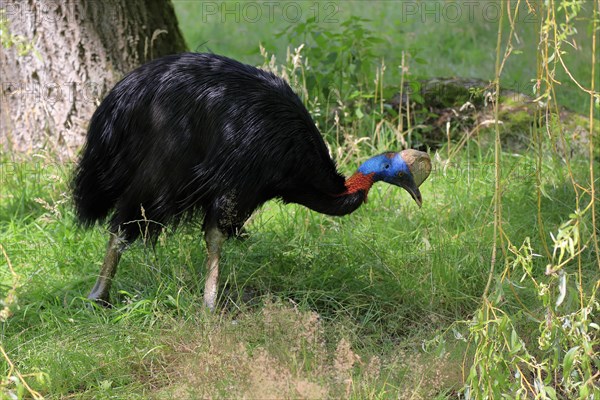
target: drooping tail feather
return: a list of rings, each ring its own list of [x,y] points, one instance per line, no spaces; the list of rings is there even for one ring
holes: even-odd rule
[[[99,165],[98,161],[89,156],[84,156],[80,162],[73,183],[73,191],[76,214],[79,222],[85,225],[93,225],[96,221],[101,222],[106,218],[110,210],[114,205],[110,198],[109,194],[105,188],[99,184],[100,180],[99,175],[102,165]]]
[[[119,162],[123,157],[123,152],[117,154],[118,144],[112,143],[117,139],[112,124],[100,123],[105,116],[105,111],[101,105],[92,118],[88,132],[88,136],[72,182],[72,189],[76,213],[79,222],[85,226],[90,226],[97,222],[103,222],[115,206],[120,193],[128,182],[128,175],[124,166],[118,166]]]

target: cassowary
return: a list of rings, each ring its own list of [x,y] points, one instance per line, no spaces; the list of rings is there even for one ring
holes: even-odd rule
[[[339,216],[351,213],[366,201],[369,190],[375,182],[382,181],[405,188],[420,207],[422,201],[419,186],[430,175],[431,163],[427,153],[414,150],[384,153],[368,160],[347,180],[338,172],[321,135],[301,101],[284,80],[270,73],[215,54],[184,53],[154,60],[129,73],[108,93],[91,118],[86,140],[72,183],[75,208],[79,221],[86,227],[109,218],[110,239],[99,276],[88,298],[109,306],[109,291],[122,251],[141,235],[154,239],[164,226],[172,226],[200,212],[204,216],[203,227],[208,254],[204,302],[209,309],[214,310],[217,298],[218,265],[222,246],[226,238],[239,230],[254,210],[270,199],[300,204],[320,213]]]

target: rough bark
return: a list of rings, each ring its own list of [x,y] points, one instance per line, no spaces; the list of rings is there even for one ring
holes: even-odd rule
[[[106,93],[124,74],[150,59],[169,54],[185,51],[186,47],[170,0],[101,0],[52,1],[36,0],[18,1],[0,1],[2,24],[5,28],[0,47],[0,149],[28,153],[45,150],[62,155],[73,155],[84,140],[87,123],[98,103]]]

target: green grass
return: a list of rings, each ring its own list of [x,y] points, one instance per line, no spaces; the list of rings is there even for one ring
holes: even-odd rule
[[[226,244],[221,278],[223,314],[207,315],[202,308],[204,250],[199,225],[189,225],[172,234],[162,236],[154,252],[138,243],[124,254],[112,291],[116,306],[113,310],[91,309],[84,298],[93,283],[104,252],[106,234],[100,227],[85,231],[76,227],[67,193],[68,166],[29,162],[3,163],[0,221],[1,242],[19,276],[18,303],[12,306],[15,315],[2,324],[2,344],[23,375],[42,371],[48,376],[41,384],[30,378],[32,386],[51,398],[138,398],[175,396],[194,386],[190,371],[214,352],[226,363],[204,378],[218,382],[231,380],[214,393],[232,397],[249,376],[251,361],[235,369],[235,356],[253,357],[265,350],[277,371],[277,362],[289,369],[289,378],[313,383],[330,394],[346,393],[333,364],[340,339],[346,338],[365,362],[352,366],[352,396],[393,397],[400,388],[416,379],[415,372],[400,368],[412,359],[431,382],[439,394],[456,389],[459,375],[444,377],[430,363],[460,372],[461,342],[452,343],[444,360],[423,352],[418,347],[454,321],[468,318],[477,307],[487,276],[492,238],[491,213],[493,170],[491,155],[477,149],[446,170],[436,163],[432,176],[423,186],[424,207],[420,211],[405,192],[380,184],[371,191],[368,204],[346,218],[325,217],[298,206],[268,202],[249,223],[250,236],[244,241],[231,240]],[[536,225],[536,202],[530,157],[505,155],[504,164],[509,192],[505,199],[505,225],[508,235],[517,243],[531,236],[536,251],[542,252]],[[548,196],[542,209],[547,230],[554,231],[574,204],[574,196],[564,176],[549,165],[544,168],[544,186]],[[310,309],[320,315],[319,342],[290,347],[289,341],[307,328],[303,322]],[[263,302],[276,301],[277,326],[296,324],[294,329],[275,329],[272,320],[265,321]],[[366,366],[376,355],[380,372],[373,377]],[[223,342],[219,348],[202,343],[210,337]],[[585,174],[586,164],[574,163],[575,172]],[[4,268],[1,282],[5,286],[11,282]],[[242,303],[239,294],[250,298],[250,303]],[[593,272],[593,260],[583,266]],[[320,369],[329,371],[320,379]]]

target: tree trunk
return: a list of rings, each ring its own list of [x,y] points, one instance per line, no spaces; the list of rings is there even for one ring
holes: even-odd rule
[[[124,74],[150,59],[187,50],[170,0],[98,0],[54,1],[35,0],[19,1],[0,1],[0,40],[0,73],[2,84],[0,91],[0,149],[21,152],[36,152],[43,149],[58,155],[72,156],[84,141],[87,124],[96,107],[107,92]]]

